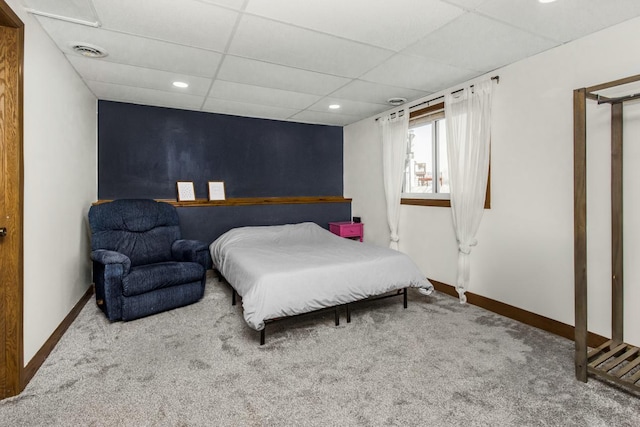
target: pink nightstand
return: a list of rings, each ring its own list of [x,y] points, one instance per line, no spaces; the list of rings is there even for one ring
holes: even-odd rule
[[[342,237],[349,238],[358,238],[360,242],[362,242],[364,233],[363,230],[363,223],[356,223],[349,221],[344,222],[329,222],[329,228],[330,232]]]

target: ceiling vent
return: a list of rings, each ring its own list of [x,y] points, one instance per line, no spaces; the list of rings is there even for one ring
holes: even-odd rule
[[[398,106],[403,104],[407,102],[407,99],[405,98],[396,97],[392,98],[388,98],[387,103],[393,106]]]
[[[73,50],[77,53],[83,56],[91,58],[102,58],[108,55],[103,49],[97,46],[84,43],[73,43],[71,46]]]

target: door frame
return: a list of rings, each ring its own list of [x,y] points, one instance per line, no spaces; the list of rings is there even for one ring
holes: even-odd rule
[[[23,147],[24,65],[24,24],[4,0],[0,0],[0,26],[15,32],[15,49],[9,51],[6,57],[0,58],[3,62],[0,66],[7,69],[5,120],[2,122],[4,139],[0,143],[4,152],[4,187],[5,206],[7,218],[1,225],[7,228],[7,236],[3,237],[2,247],[3,269],[6,273],[7,280],[0,284],[0,296],[2,309],[0,313],[0,327],[5,330],[0,335],[5,338],[0,343],[0,349],[4,354],[4,362],[0,368],[0,399],[19,394],[24,387],[23,300],[24,302],[23,281],[24,239],[23,235],[24,169]]]

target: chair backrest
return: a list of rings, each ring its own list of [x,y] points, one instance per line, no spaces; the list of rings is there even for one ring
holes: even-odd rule
[[[91,242],[92,250],[102,249],[118,251],[126,255],[130,258],[132,266],[172,260],[171,249],[172,243],[180,237],[179,219],[175,207],[169,204],[147,199],[121,199],[106,203],[92,206],[89,211],[89,222],[91,229]]]

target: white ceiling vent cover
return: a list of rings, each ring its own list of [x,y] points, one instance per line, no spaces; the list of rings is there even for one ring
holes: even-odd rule
[[[91,58],[102,58],[108,55],[104,49],[100,47],[93,45],[85,43],[72,43],[71,46],[72,50],[81,55]]]
[[[407,100],[406,98],[396,97],[392,97],[394,98],[389,98],[387,101],[387,103],[393,106],[398,106],[403,104],[407,102]]]

